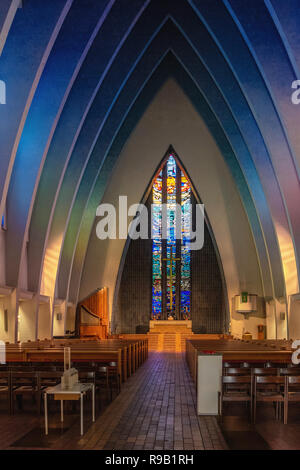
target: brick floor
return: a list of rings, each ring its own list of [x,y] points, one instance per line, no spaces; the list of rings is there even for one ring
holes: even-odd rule
[[[118,450],[127,449],[169,449],[227,449],[226,445],[215,417],[199,417],[196,413],[196,397],[195,388],[186,365],[183,354],[169,353],[151,353],[148,360],[124,386],[121,393],[114,401],[80,441],[81,448],[90,449],[114,449]]]
[[[79,437],[79,421],[76,415],[70,416],[72,424],[68,430],[51,445],[51,449],[66,449],[147,450],[167,450],[226,449],[227,447],[215,417],[201,417],[196,415],[196,398],[195,387],[190,376],[183,353],[162,353],[154,352],[149,354],[149,358],[124,385],[121,392],[97,419],[95,423],[91,423],[90,414],[87,406],[85,414],[85,436]],[[12,448],[13,442],[34,427],[43,425],[43,419],[21,414],[15,416],[3,418],[0,414],[0,448]],[[49,420],[59,422],[59,415],[51,415]]]

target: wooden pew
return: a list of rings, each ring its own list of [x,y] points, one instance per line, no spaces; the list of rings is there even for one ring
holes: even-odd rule
[[[115,338],[104,340],[56,339],[40,341],[30,341],[20,344],[8,344],[6,350],[6,358],[7,362],[34,363],[40,362],[51,363],[63,362],[64,347],[70,347],[72,361],[77,362],[96,362],[108,364],[111,362],[116,362],[118,366],[118,372],[120,376],[121,382],[125,382],[130,375],[147,359],[148,351],[148,341],[135,339],[129,340]]]
[[[193,379],[196,383],[197,373],[197,356],[200,351],[214,351],[223,353],[223,361],[240,363],[244,361],[252,363],[257,362],[263,363],[268,361],[285,364],[290,362],[292,353],[291,346],[291,341],[285,340],[245,340],[229,338],[211,339],[193,339],[186,339],[186,360]]]

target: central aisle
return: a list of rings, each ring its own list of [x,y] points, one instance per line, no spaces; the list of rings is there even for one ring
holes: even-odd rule
[[[196,413],[196,397],[195,388],[186,365],[184,354],[168,353],[154,353],[149,353],[149,358],[141,368],[126,382],[118,396],[78,442],[75,448],[120,450],[125,449],[141,450],[184,449],[188,450],[201,449],[226,449],[227,447],[218,425],[215,417],[199,417]],[[62,445],[64,439],[59,440]]]

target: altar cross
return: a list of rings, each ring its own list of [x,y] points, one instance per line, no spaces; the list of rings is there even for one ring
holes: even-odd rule
[[[170,257],[171,258],[163,258],[163,261],[170,261],[170,275],[169,279],[170,285],[170,311],[172,311],[173,305],[173,260],[176,264],[176,261],[180,261],[180,258],[173,257],[173,246],[171,246]]]

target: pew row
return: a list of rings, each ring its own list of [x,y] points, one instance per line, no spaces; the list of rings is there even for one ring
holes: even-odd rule
[[[229,361],[237,364],[245,361],[251,363],[264,363],[268,361],[280,364],[290,364],[293,350],[291,348],[292,340],[241,340],[237,338],[224,338],[217,340],[203,339],[199,340],[189,339],[186,340],[186,360],[192,377],[195,383],[197,383],[197,358],[199,353],[208,352],[219,352],[223,354],[223,361]]]
[[[140,340],[117,340],[113,339],[103,340],[92,340],[84,341],[67,339],[69,340],[50,340],[12,344],[6,344],[6,363],[63,363],[64,357],[64,347],[71,347],[71,356],[72,362],[83,363],[97,363],[108,364],[114,362],[116,363],[121,383],[126,381],[148,357],[148,342],[146,339]]]

